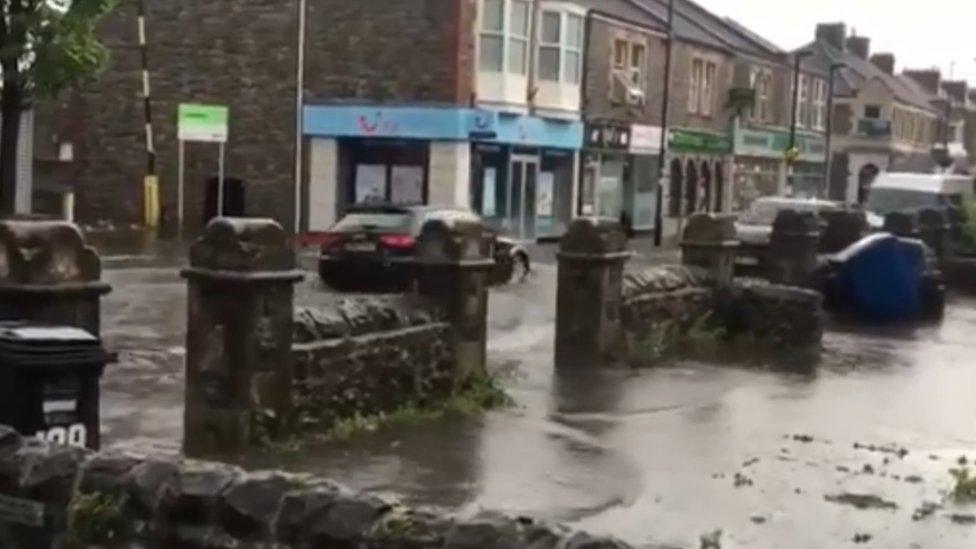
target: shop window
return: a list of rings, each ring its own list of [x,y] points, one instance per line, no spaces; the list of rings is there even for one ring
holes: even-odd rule
[[[681,217],[681,204],[683,192],[683,178],[682,165],[680,161],[676,159],[671,162],[670,171],[669,204],[668,212],[671,217]]]
[[[685,173],[685,205],[684,214],[689,215],[694,213],[697,205],[698,195],[698,188],[699,182],[697,168],[693,161],[689,160],[687,166]]]
[[[427,176],[428,148],[427,144],[377,142],[366,140],[361,140],[343,144],[341,153],[349,162],[345,186],[346,190],[344,203],[349,204],[375,203],[380,202],[406,205],[425,204],[427,199]]]

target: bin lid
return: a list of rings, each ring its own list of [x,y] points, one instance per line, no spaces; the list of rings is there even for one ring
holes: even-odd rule
[[[91,367],[101,368],[113,358],[106,352],[98,338],[84,330],[72,327],[16,322],[2,322],[0,326],[0,368],[16,368],[20,367],[39,368],[49,367],[56,368]]]

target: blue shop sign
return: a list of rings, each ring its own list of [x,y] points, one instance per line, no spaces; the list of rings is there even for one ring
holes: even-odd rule
[[[516,115],[494,112],[494,130],[497,134],[494,139],[486,139],[494,142],[533,147],[540,147],[579,150],[582,146],[584,134],[584,126],[582,122],[551,119],[522,115]]]
[[[382,138],[403,138],[441,140],[466,140],[479,138],[490,139],[495,137],[495,114],[487,111],[467,108],[354,106],[306,106],[304,110],[304,134],[308,136],[333,137]]]

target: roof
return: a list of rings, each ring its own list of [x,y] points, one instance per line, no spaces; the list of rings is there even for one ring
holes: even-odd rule
[[[640,26],[664,33],[668,32],[666,22],[649,16],[645,11],[628,0],[574,0],[577,4],[585,6],[596,12],[600,13]]]
[[[785,51],[732,19],[722,17],[705,9],[692,0],[675,0],[675,31],[679,37],[696,41],[734,51],[738,53],[765,58],[769,60],[781,62]],[[666,20],[668,8],[668,0],[633,0],[633,3],[643,6],[649,11]]]
[[[676,8],[674,22],[674,33],[680,39],[692,42],[719,50],[728,51],[732,49],[729,45],[718,38],[704,28],[695,20]],[[668,8],[666,4],[655,0],[628,0],[631,4],[639,9],[645,17],[666,25],[668,17]]]
[[[829,71],[829,67],[836,63],[842,63],[847,66],[839,70],[836,85],[836,94],[843,96],[854,96],[869,80],[879,80],[886,86],[899,101],[925,110],[932,111],[929,94],[920,92],[916,87],[906,83],[905,79],[886,73],[867,60],[863,59],[852,53],[839,50],[823,41],[814,41],[796,51],[811,51],[816,54],[806,62]]]

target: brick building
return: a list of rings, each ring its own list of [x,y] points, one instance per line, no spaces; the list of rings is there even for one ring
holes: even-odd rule
[[[810,61],[825,66],[844,64],[837,73],[833,119],[833,139],[829,197],[851,203],[863,202],[867,191],[877,174],[883,171],[929,172],[935,167],[931,154],[933,138],[936,134],[939,116],[930,103],[930,96],[909,81],[895,74],[895,57],[890,54],[870,55],[870,39],[860,36],[848,36],[845,24],[818,24],[815,41],[801,49],[815,53]]]

